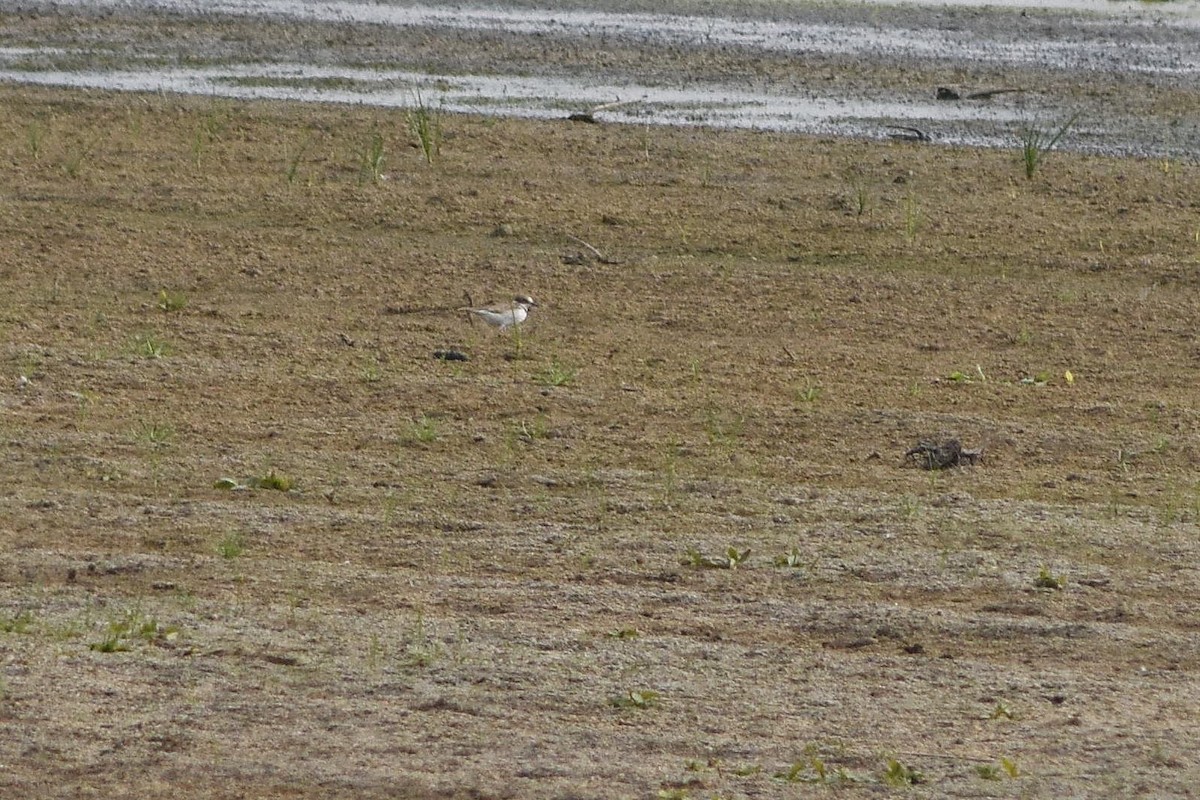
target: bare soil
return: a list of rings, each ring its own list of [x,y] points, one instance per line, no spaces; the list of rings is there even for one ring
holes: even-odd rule
[[[0,87],[3,486],[0,561],[0,795],[27,798],[715,797],[883,796],[911,778],[910,797],[1189,796],[1200,779],[1200,637],[1197,346],[1200,167],[1171,160],[1124,160],[1053,152],[1029,181],[1015,153],[743,133],[443,116],[440,157],[426,164],[400,111],[45,90]],[[529,292],[541,303],[517,336],[492,333],[457,308]],[[920,442],[952,439],[984,452],[980,463],[929,471],[904,458]],[[467,353],[466,363],[434,359],[445,348]]]

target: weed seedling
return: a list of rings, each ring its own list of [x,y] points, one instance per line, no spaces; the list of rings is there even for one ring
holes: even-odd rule
[[[156,449],[162,449],[168,447],[174,439],[176,434],[175,429],[167,423],[152,421],[142,423],[139,436]]]
[[[39,161],[42,150],[42,146],[45,136],[45,128],[39,123],[33,121],[28,127],[26,131],[26,142],[31,156],[34,161]]]
[[[616,707],[625,708],[645,709],[657,705],[660,697],[660,693],[650,690],[629,690],[626,695],[615,698],[610,703]]]
[[[373,183],[377,183],[383,178],[383,169],[385,158],[384,140],[381,134],[375,130],[360,157],[360,182],[364,182],[369,179]]]
[[[69,177],[73,179],[77,178],[84,162],[90,154],[94,147],[95,143],[94,141],[82,147],[68,158],[64,164],[64,169]]]
[[[248,489],[262,488],[288,492],[294,485],[293,479],[281,473],[277,473],[273,468],[266,473],[261,476],[252,476],[242,481],[229,477],[221,477],[214,482],[213,489],[244,491]]]
[[[863,176],[852,170],[846,173],[846,182],[849,194],[848,205],[851,212],[858,217],[862,217],[869,211],[872,197],[871,186]]]
[[[796,761],[786,770],[774,773],[773,778],[791,783],[809,783],[826,784],[835,781],[842,783],[848,783],[853,780],[850,774],[840,767],[830,771],[823,759],[814,754],[807,757],[807,760]]]
[[[888,786],[901,787],[920,784],[924,781],[924,776],[918,771],[903,764],[895,759],[889,759],[883,775],[883,780]]]
[[[405,645],[406,654],[404,660],[405,666],[423,668],[430,666],[443,655],[443,649],[441,644],[429,635],[425,625],[423,612],[418,611],[415,618],[412,632]]]
[[[811,567],[813,562],[806,558],[801,552],[798,547],[794,547],[787,553],[776,556],[773,562],[775,566],[797,569],[806,569]]]
[[[995,781],[1000,780],[1000,767],[996,765],[988,764],[986,765],[976,765],[975,770],[977,774],[981,779]]]
[[[717,569],[733,569],[745,562],[751,552],[749,548],[739,551],[736,547],[730,546],[722,556],[710,557],[693,547],[688,547],[685,553],[685,557],[681,560],[682,564],[700,568]]]
[[[816,402],[820,395],[822,390],[820,384],[814,384],[811,379],[806,381],[806,384],[804,388],[797,390],[797,399],[802,402],[812,404]]]
[[[613,638],[621,640],[636,639],[641,635],[636,628],[630,627],[623,628],[617,629],[606,634],[609,638]]]
[[[1068,119],[1054,132],[1042,129],[1032,124],[1028,125],[1021,130],[1020,134],[1022,145],[1021,151],[1025,175],[1026,179],[1032,179],[1048,152],[1055,147],[1060,140],[1082,115],[1077,112]]]
[[[1039,572],[1034,581],[1034,587],[1056,590],[1062,590],[1066,584],[1066,580],[1063,576],[1052,574],[1048,567],[1044,565],[1039,570]]]
[[[377,359],[373,359],[361,368],[360,374],[363,381],[367,383],[376,383],[382,380],[382,370]]]
[[[22,634],[29,632],[31,626],[33,621],[33,613],[28,610],[24,610],[8,618],[0,618],[0,632]]]
[[[552,359],[550,364],[537,373],[535,380],[541,385],[547,387],[560,387],[569,385],[574,381],[577,371],[574,367],[563,364],[556,359]]]
[[[178,629],[173,626],[160,627],[156,619],[145,617],[139,609],[130,609],[122,616],[110,620],[103,637],[100,641],[89,644],[89,649],[98,652],[107,653],[127,651],[132,640],[140,639],[146,641],[152,641],[158,639],[173,640],[178,634]]]
[[[153,333],[146,333],[137,336],[134,341],[134,352],[143,358],[150,359],[157,359],[162,358],[169,354],[170,350],[169,345],[163,340]]]
[[[235,559],[244,553],[245,549],[245,544],[244,539],[240,533],[234,532],[229,532],[218,542],[216,548],[219,555],[223,558],[229,560]]]
[[[998,701],[989,718],[995,720],[1001,719],[1012,720],[1017,718],[1015,712],[1003,701]]]
[[[917,199],[915,194],[911,190],[905,198],[904,209],[904,231],[905,239],[911,244],[916,238],[919,232],[922,220],[922,213]]]
[[[181,292],[169,292],[164,289],[159,292],[157,303],[157,307],[165,313],[172,313],[183,309],[187,304],[186,296]]]
[[[373,672],[378,670],[386,654],[386,650],[377,633],[372,632],[368,645],[366,660],[368,668]]]
[[[294,485],[294,480],[290,477],[284,474],[276,472],[272,467],[265,475],[252,479],[252,485],[258,488],[263,488],[286,492],[292,489]]]
[[[550,434],[548,422],[545,416],[540,415],[531,420],[522,419],[514,423],[512,433],[515,438],[528,443],[538,440],[547,438]]]
[[[426,104],[421,94],[415,92],[416,106],[409,111],[408,122],[410,132],[416,140],[425,159],[428,164],[433,164],[440,152],[441,130],[441,118],[440,113]]]
[[[665,451],[662,472],[662,498],[664,503],[670,505],[678,490],[678,469],[679,443],[673,441],[668,443]]]
[[[310,133],[304,140],[299,147],[289,153],[285,174],[287,182],[290,185],[294,183],[297,177],[300,164],[312,141],[312,137]]]
[[[225,127],[225,122],[215,110],[210,110],[201,123],[194,131],[191,147],[194,167],[200,167],[206,146],[219,138]]]
[[[704,423],[704,429],[711,444],[718,445],[731,443],[742,433],[745,423],[744,415],[724,412],[716,407],[708,409]]]
[[[439,438],[439,434],[436,420],[426,415],[423,415],[412,423],[410,430],[410,436],[412,441],[427,444],[434,442]]]

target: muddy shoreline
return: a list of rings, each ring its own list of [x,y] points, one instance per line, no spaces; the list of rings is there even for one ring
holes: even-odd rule
[[[437,6],[346,3],[310,7],[289,3],[199,5],[157,0],[95,8],[73,3],[27,3],[4,15],[0,79],[64,85],[397,106],[411,105],[416,94],[449,110],[550,118],[621,100],[598,118],[614,122],[762,128],[812,134],[884,139],[897,133],[892,126],[917,127],[937,143],[1015,147],[1024,128],[1052,128],[1076,113],[1080,121],[1060,146],[1087,152],[1193,159],[1200,132],[1200,23],[1190,4],[1113,13],[1051,9],[760,3],[721,13],[697,11],[691,3],[671,3],[650,12],[641,4],[575,4],[542,14],[532,5]],[[968,93],[1003,88],[1020,90],[981,99],[939,103],[934,94],[942,86]]]

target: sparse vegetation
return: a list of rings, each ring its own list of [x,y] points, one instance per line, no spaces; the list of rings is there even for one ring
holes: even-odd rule
[[[179,629],[173,626],[161,626],[155,618],[147,616],[139,608],[132,608],[109,619],[101,639],[88,645],[89,649],[101,653],[127,652],[136,641],[148,642],[160,639],[168,641],[173,640],[179,635]]]

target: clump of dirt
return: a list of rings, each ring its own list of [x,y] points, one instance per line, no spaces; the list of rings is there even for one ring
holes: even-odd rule
[[[1197,631],[1197,519],[1196,166],[1052,153],[1026,181],[1017,154],[755,134],[444,116],[440,155],[432,165],[411,145],[402,111],[51,91],[3,86],[0,126],[4,520],[0,558],[0,795],[45,798],[120,792],[146,797],[770,796],[794,784],[836,783],[848,797],[921,775],[920,796],[1186,795],[1196,784]],[[901,453],[931,429],[983,447],[1004,469],[903,470],[893,460],[845,453]],[[501,335],[459,312],[465,291],[480,304],[527,293],[539,300],[527,322]],[[606,257],[571,261],[585,242]]]

